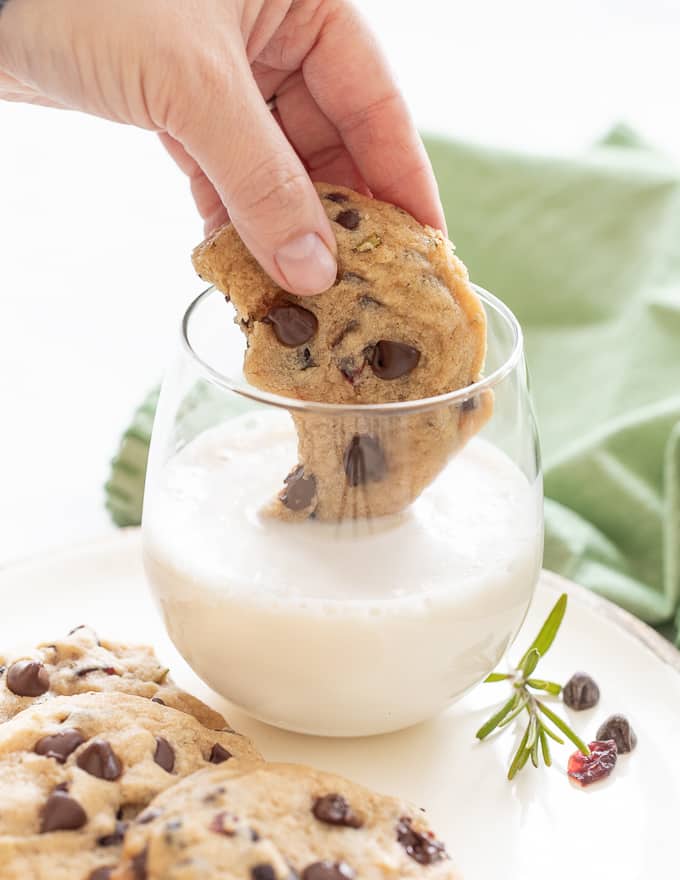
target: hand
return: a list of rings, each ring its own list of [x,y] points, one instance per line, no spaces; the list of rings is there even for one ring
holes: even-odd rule
[[[298,294],[315,294],[330,287],[336,277],[335,238],[310,179],[341,183],[400,205],[424,222],[443,229],[445,223],[431,167],[403,100],[372,37],[354,8],[343,0],[65,0],[9,0],[0,14],[0,97],[83,111],[155,131],[186,175],[208,232],[229,217],[253,254],[278,285]],[[266,103],[276,95],[273,113]]]

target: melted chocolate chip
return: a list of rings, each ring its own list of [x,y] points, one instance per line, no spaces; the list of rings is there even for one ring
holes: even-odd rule
[[[21,660],[16,662],[9,667],[7,674],[7,687],[15,694],[22,697],[35,697],[40,696],[48,691],[50,685],[48,672],[40,661]]]
[[[225,811],[216,814],[210,823],[209,830],[225,836],[232,837],[236,835],[238,827],[238,817]]]
[[[364,295],[360,297],[359,302],[360,307],[365,308],[371,308],[382,307],[383,303],[375,298],[369,295]]]
[[[133,880],[147,880],[147,870],[146,870],[148,851],[146,847],[143,850],[133,857],[130,864]]]
[[[343,463],[347,480],[350,486],[355,487],[362,485],[370,481],[380,481],[385,475],[387,468],[385,457],[379,442],[376,438],[370,435],[360,435],[356,434],[351,440],[344,454]]]
[[[316,481],[313,475],[306,476],[302,465],[299,465],[288,474],[284,481],[285,486],[279,497],[283,504],[289,509],[295,511],[305,510],[312,502],[316,493]]]
[[[277,880],[276,872],[270,864],[258,864],[251,868],[250,872],[252,880]]]
[[[359,213],[353,209],[349,209],[341,212],[335,217],[335,222],[336,222],[347,230],[353,230],[358,227],[361,219]]]
[[[324,198],[329,201],[337,203],[343,203],[348,201],[348,196],[342,193],[338,192],[334,192],[332,193],[328,193],[324,195]]]
[[[92,871],[88,876],[87,880],[110,880],[115,866],[102,866]]]
[[[157,697],[152,697],[150,701],[161,705],[164,706],[166,705],[164,701],[161,698]]]
[[[288,303],[272,307],[263,321],[272,325],[275,334],[280,343],[288,347],[296,347],[309,341],[315,334],[318,328],[318,321],[315,315],[310,311],[294,304]]]
[[[77,757],[76,762],[79,767],[89,774],[98,778],[113,781],[119,778],[122,773],[122,764],[107,741],[101,740],[93,740]]]
[[[77,729],[67,729],[58,733],[46,736],[40,739],[36,744],[34,748],[35,753],[54,759],[63,764],[71,753],[85,741],[85,737]]]
[[[475,396],[465,399],[460,406],[460,409],[464,412],[472,411],[476,409],[478,405],[478,398]]]
[[[97,839],[97,845],[104,847],[113,846],[122,843],[127,829],[127,823],[122,821],[116,821],[115,828],[110,834],[102,836]]]
[[[63,791],[55,790],[48,798],[41,812],[41,818],[40,833],[46,833],[59,830],[75,830],[84,826],[87,821],[87,816],[81,805],[73,798]]]
[[[173,772],[175,761],[175,751],[168,741],[162,737],[156,737],[156,748],[154,756],[154,761],[163,769],[169,773]]]
[[[611,716],[598,728],[596,738],[598,741],[615,740],[618,755],[631,752],[637,746],[637,736],[626,717],[617,713]]]
[[[342,795],[335,793],[330,793],[315,800],[312,809],[312,813],[318,820],[328,824],[353,828],[360,828],[363,824],[362,820],[356,815],[347,801]]]
[[[302,880],[352,880],[356,875],[352,868],[344,862],[332,862],[329,860],[324,860],[312,864],[306,867],[302,873]]]
[[[144,825],[149,823],[160,816],[162,811],[156,808],[149,808],[139,815],[136,820],[136,824],[140,824]]]
[[[110,676],[118,674],[114,667],[106,666],[108,667],[100,666],[92,666],[90,667],[85,667],[75,672],[75,677],[82,677],[91,673],[100,671]]]
[[[218,743],[215,743],[212,748],[208,759],[211,764],[220,764],[230,759],[232,755],[228,750]]]
[[[420,358],[420,353],[418,349],[404,343],[388,340],[380,340],[366,352],[367,359],[375,375],[380,379],[387,380],[399,378],[408,374],[418,365]]]
[[[600,696],[599,688],[595,681],[588,675],[581,672],[576,672],[569,680],[564,687],[562,694],[564,703],[569,707],[577,711],[589,709],[593,707],[598,703]]]
[[[331,347],[334,348],[338,346],[348,334],[353,332],[359,328],[359,325],[357,321],[352,320],[344,327],[331,343]]]
[[[396,828],[397,839],[411,858],[422,865],[428,865],[448,858],[444,845],[432,836],[415,831],[411,825],[411,819],[404,817],[399,822]]]
[[[314,360],[310,349],[306,346],[298,355],[300,362],[300,369],[303,371],[317,366],[317,364]]]

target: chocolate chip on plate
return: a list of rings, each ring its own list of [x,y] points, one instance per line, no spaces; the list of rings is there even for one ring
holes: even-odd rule
[[[228,750],[218,743],[215,743],[212,748],[208,761],[213,764],[220,764],[230,759],[233,755]]]
[[[579,711],[589,709],[593,707],[598,703],[600,696],[599,688],[595,681],[588,675],[582,672],[576,672],[569,680],[564,687],[562,693],[564,703],[570,708]]]
[[[40,661],[20,660],[10,666],[7,673],[7,687],[15,694],[22,697],[35,697],[40,696],[48,691],[50,685],[48,672]]]
[[[419,350],[405,343],[389,340],[379,340],[376,344],[368,349],[367,354],[368,361],[375,375],[380,379],[387,380],[399,378],[408,374],[418,365],[421,356]]]
[[[312,312],[300,306],[290,303],[271,307],[263,321],[272,325],[275,334],[280,343],[288,347],[296,347],[309,341],[315,334],[318,328],[318,320]]]
[[[154,762],[168,773],[172,773],[175,762],[175,751],[168,741],[164,737],[156,736],[156,749],[154,755]]]
[[[104,780],[113,781],[119,778],[122,773],[122,765],[109,743],[104,740],[93,740],[77,757],[76,762],[79,767],[91,775]]]
[[[359,212],[353,209],[349,209],[341,212],[336,216],[335,221],[336,222],[347,230],[354,230],[359,226],[360,218]]]
[[[45,736],[38,740],[34,748],[35,753],[54,759],[63,764],[72,752],[85,742],[85,738],[79,730],[75,729],[67,729],[57,733]]]
[[[359,828],[363,825],[363,821],[359,818],[345,798],[341,795],[337,793],[330,793],[315,799],[312,809],[312,813],[318,820],[328,824],[355,828]]]
[[[280,494],[280,499],[285,506],[289,509],[295,511],[303,510],[311,504],[316,493],[316,479],[311,475],[308,476],[304,474],[304,470],[302,465],[298,465],[287,476],[284,481],[284,488]]]
[[[597,730],[596,739],[599,741],[614,740],[616,744],[618,754],[623,754],[631,752],[637,746],[637,736],[626,717],[620,714],[615,714],[608,717]]]
[[[87,816],[81,805],[73,798],[62,790],[55,790],[48,798],[41,812],[40,834],[60,830],[75,830],[84,826],[87,821]]]
[[[302,873],[302,880],[352,880],[356,875],[352,868],[346,862],[333,862],[329,860],[325,860],[313,863],[306,867]]]
[[[385,456],[378,440],[374,436],[355,434],[346,449],[343,459],[344,468],[348,483],[355,488],[370,481],[379,481],[384,477],[387,470]]]
[[[444,845],[433,837],[415,831],[412,827],[410,818],[404,817],[399,821],[396,829],[397,839],[411,858],[422,865],[428,865],[448,858]]]

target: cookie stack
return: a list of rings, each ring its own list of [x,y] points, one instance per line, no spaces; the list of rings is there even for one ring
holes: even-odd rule
[[[174,685],[150,648],[104,641],[88,627],[78,627],[61,640],[40,645],[31,655],[9,660],[0,666],[0,874],[2,880],[258,880],[338,880],[424,877],[451,880],[456,877],[444,848],[427,827],[421,812],[393,798],[377,795],[346,780],[305,767],[266,763],[251,742],[231,729],[222,716]]]

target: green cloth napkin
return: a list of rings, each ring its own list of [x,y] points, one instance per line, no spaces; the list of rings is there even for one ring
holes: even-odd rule
[[[671,635],[680,604],[680,173],[669,160],[653,152],[623,126],[586,154],[568,158],[534,157],[434,138],[427,139],[447,214],[450,234],[473,279],[506,301],[522,322],[543,451],[546,500],[545,565],[621,605]],[[119,525],[139,522],[144,467],[154,404],[153,397],[144,405],[125,439],[108,485],[109,507]]]

